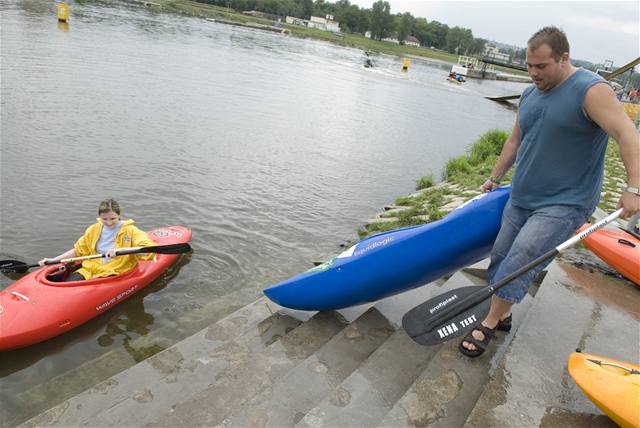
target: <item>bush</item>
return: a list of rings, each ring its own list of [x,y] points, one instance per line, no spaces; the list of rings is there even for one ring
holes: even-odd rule
[[[462,174],[468,174],[472,172],[472,168],[465,156],[460,156],[455,158],[450,159],[446,164],[444,173],[445,177],[444,178],[448,180],[457,175]]]
[[[478,165],[484,162],[490,157],[499,156],[501,152],[502,148],[508,137],[509,133],[503,130],[494,129],[485,133],[473,144],[469,158],[469,163],[472,165]]]
[[[416,181],[416,190],[420,190],[428,188],[432,186],[433,186],[433,177],[430,173],[430,175],[424,176],[420,178],[420,179]]]

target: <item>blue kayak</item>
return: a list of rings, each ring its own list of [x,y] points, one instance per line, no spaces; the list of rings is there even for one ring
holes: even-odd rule
[[[275,303],[291,309],[324,311],[338,309],[378,300],[425,284],[485,258],[489,255],[500,227],[502,212],[509,197],[509,187],[476,196],[448,214],[445,218],[428,224],[395,230],[368,237],[332,259],[299,275],[265,289],[264,294]]]

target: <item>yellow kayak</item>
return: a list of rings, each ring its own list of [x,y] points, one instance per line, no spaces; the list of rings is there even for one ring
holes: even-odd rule
[[[571,353],[568,362],[568,370],[575,382],[592,402],[616,423],[622,427],[640,427],[640,366],[633,364],[612,359],[579,352]]]

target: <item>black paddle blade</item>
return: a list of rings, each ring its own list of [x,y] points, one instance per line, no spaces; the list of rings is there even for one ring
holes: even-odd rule
[[[0,271],[5,272],[25,273],[31,266],[23,262],[15,260],[0,260]]]
[[[160,254],[182,254],[191,251],[191,246],[187,243],[177,243],[179,244],[174,244],[151,247],[145,248],[148,252],[152,247],[154,250],[149,252],[154,252]]]
[[[154,246],[132,249],[122,249],[117,251],[117,255],[134,254],[150,253],[167,254],[180,254],[185,253],[191,250],[190,244],[186,243],[177,243],[179,244],[174,244]]]
[[[487,298],[463,312],[453,317],[448,316],[447,310],[450,306],[475,293],[486,288],[481,286],[471,286],[452,290],[429,300],[415,307],[405,314],[402,321],[403,327],[412,340],[421,345],[430,346],[442,343],[466,333],[485,318],[489,311],[491,300]]]

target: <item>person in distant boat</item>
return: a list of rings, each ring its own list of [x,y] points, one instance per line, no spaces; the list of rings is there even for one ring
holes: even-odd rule
[[[364,51],[366,57],[364,66],[367,68],[372,68],[375,66],[372,58],[371,57],[371,53],[367,50]]]
[[[73,248],[52,259],[44,258],[38,262],[42,266],[48,261],[99,254],[106,254],[104,258],[84,260],[81,268],[73,272],[64,279],[65,282],[112,276],[127,272],[135,267],[138,260],[149,260],[154,258],[155,254],[136,254],[117,256],[115,249],[134,247],[142,247],[155,246],[155,242],[148,238],[147,234],[136,227],[133,220],[121,220],[119,203],[111,198],[101,202],[99,206],[97,222],[87,228],[84,234],[76,242]]]
[[[488,281],[493,284],[567,240],[591,215],[599,201],[604,169],[604,160],[609,134],[618,144],[627,175],[627,182],[623,187],[619,205],[623,210],[622,219],[640,212],[640,136],[618,101],[611,86],[599,75],[572,65],[569,58],[569,44],[564,32],[555,27],[544,27],[529,39],[526,54],[527,69],[534,83],[523,91],[514,127],[489,178],[480,188],[483,193],[492,191],[515,163],[510,199],[504,209],[501,227],[492,250]],[[512,306],[523,299],[534,279],[548,263],[540,265],[501,288],[492,297],[489,315],[459,343],[460,352],[470,357],[477,357],[483,353],[496,330],[510,331]]]
[[[464,77],[464,76],[453,71],[451,71],[447,79],[450,80],[454,80],[458,82],[463,83],[466,81]]]

